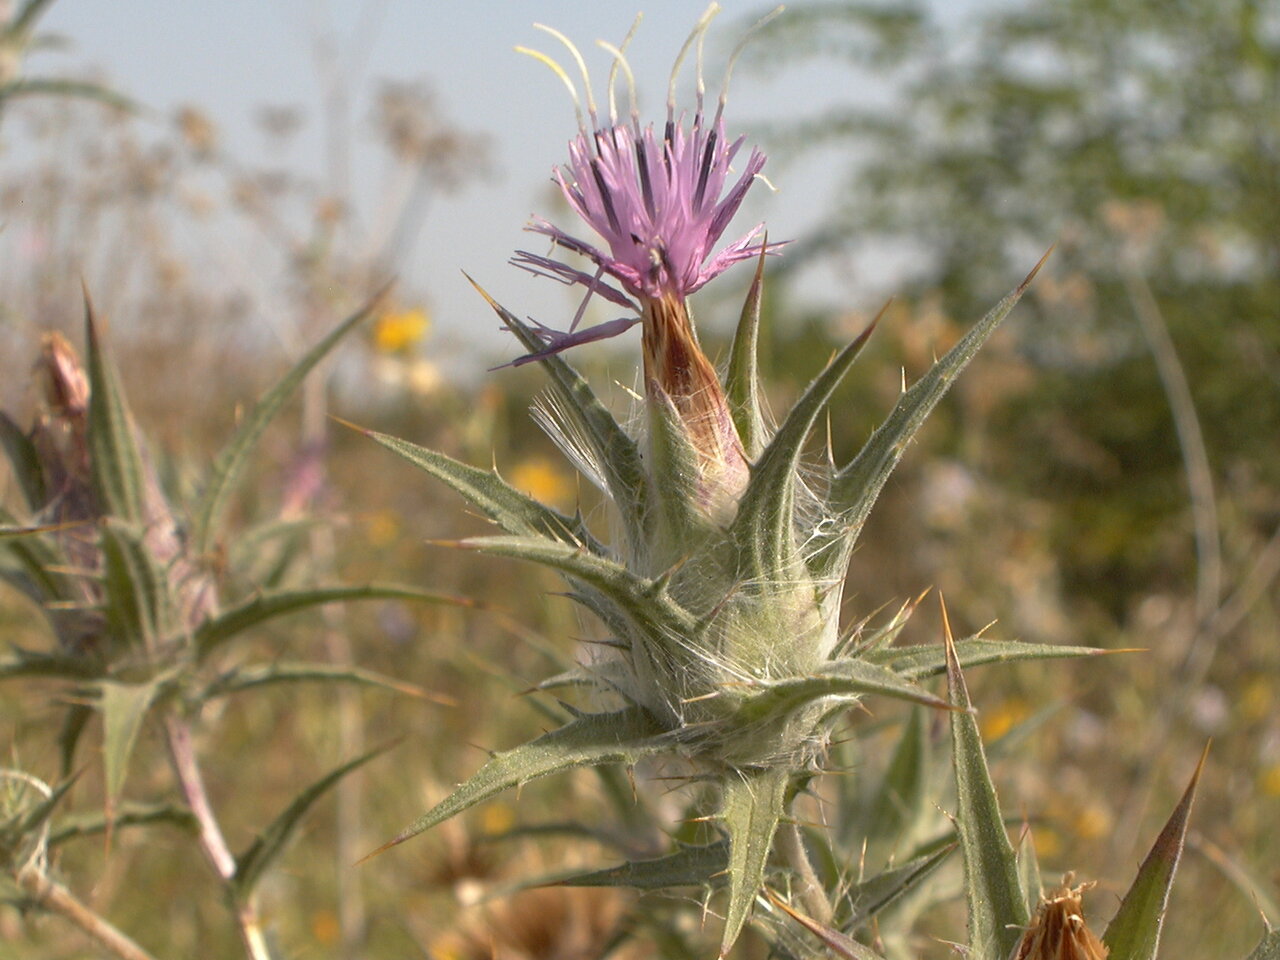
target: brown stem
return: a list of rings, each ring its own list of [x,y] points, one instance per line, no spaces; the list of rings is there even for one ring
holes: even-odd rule
[[[66,888],[48,877],[33,865],[18,872],[17,881],[22,890],[40,907],[64,918],[109,952],[123,960],[157,960],[154,956],[117,928],[83,904]]]

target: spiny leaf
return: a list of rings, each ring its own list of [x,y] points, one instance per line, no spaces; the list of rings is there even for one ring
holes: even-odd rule
[[[672,599],[659,591],[653,581],[637,576],[622,565],[561,543],[535,538],[493,536],[467,539],[456,543],[459,547],[533,562],[550,567],[588,585],[606,596],[649,634],[656,642],[666,644],[671,637],[688,638],[698,629],[695,619]]]
[[[30,439],[7,414],[0,412],[0,444],[4,449],[14,476],[21,490],[29,510],[34,511],[40,510],[46,502],[46,495],[43,474],[35,447]]]
[[[385,288],[376,294],[361,308],[341,323],[312,349],[257,403],[216,459],[194,514],[193,540],[196,552],[202,555],[210,550],[217,533],[216,528],[233,487],[246,465],[253,449],[271,421],[305,378],[341,340],[367,318],[385,292]]]
[[[23,650],[19,650],[15,656],[0,658],[0,680],[17,679],[37,677],[71,679],[91,679],[101,674],[101,666],[91,658],[70,656]]]
[[[13,18],[5,32],[5,39],[12,43],[24,45],[34,29],[36,22],[53,0],[28,0]]]
[[[162,689],[163,683],[158,678],[141,684],[128,684],[102,680],[99,686],[100,691],[99,708],[103,715],[104,734],[103,747],[107,796],[108,818],[114,809],[123,788],[129,760],[144,718]]]
[[[957,821],[964,858],[966,895],[968,906],[969,947],[974,960],[1003,960],[1010,956],[1020,937],[1019,928],[1027,926],[1030,915],[1020,887],[1014,852],[1009,840],[985,758],[984,749],[956,652],[944,605],[943,614],[949,696],[956,711],[952,716],[953,762],[957,786]]]
[[[656,540],[661,543],[674,545],[680,556],[687,556],[707,525],[701,506],[700,456],[673,402],[657,387],[647,399],[652,476],[663,478],[662,494],[655,504],[655,512],[664,531]],[[679,557],[668,554],[652,558],[659,565],[675,562]]]
[[[54,810],[71,788],[79,776],[72,776],[67,778],[50,792],[47,797],[42,795],[38,802],[12,817],[6,825],[6,832],[11,832],[13,836],[19,838],[38,830],[51,817]]]
[[[1015,641],[988,640],[974,637],[955,642],[954,646],[959,665],[965,669],[987,664],[1031,660],[1088,657],[1132,651],[1123,651],[1077,646],[1034,644]],[[947,668],[947,652],[943,644],[931,644],[874,650],[864,656],[868,661],[888,667],[905,679],[917,681],[945,673]]]
[[[771,904],[780,909],[822,942],[831,955],[846,960],[884,960],[879,954],[836,929],[820,923],[796,910],[771,891],[766,889],[766,894]]]
[[[1246,960],[1280,960],[1280,928],[1269,930],[1254,950]]]
[[[879,319],[879,314],[856,339],[842,350],[810,384],[794,405],[760,457],[752,466],[749,483],[741,499],[731,534],[746,565],[740,574],[749,579],[769,582],[790,579],[797,558],[794,537],[794,501],[801,451],[819,415],[869,339]]]
[[[828,663],[811,675],[770,682],[763,681],[751,685],[762,689],[747,696],[735,714],[737,720],[744,723],[761,721],[797,710],[819,699],[830,697],[854,698],[866,694],[878,694],[945,709],[949,704],[909,681],[904,680],[894,671],[866,661],[850,659]]]
[[[52,830],[48,839],[49,846],[53,847],[74,839],[92,836],[131,826],[150,826],[156,824],[169,824],[194,834],[198,833],[198,821],[187,807],[170,804],[125,804],[121,805],[110,819],[101,813],[83,814],[59,820],[56,829]]]
[[[151,648],[172,631],[175,607],[168,578],[146,547],[142,531],[133,525],[109,518],[102,523],[100,537],[103,567],[103,581],[107,596],[106,613],[115,638],[125,646],[143,646]]]
[[[281,812],[242,854],[236,858],[235,872],[231,879],[232,890],[236,897],[243,900],[249,896],[264,872],[281,853],[302,818],[309,810],[328,790],[349,773],[385,752],[395,744],[383,744],[339,766],[303,790],[285,810]]]
[[[737,939],[751,912],[753,903],[763,884],[768,859],[778,824],[785,811],[790,775],[785,769],[731,771],[724,779],[721,816],[730,840],[728,905],[720,955],[726,955]]]
[[[758,345],[763,293],[764,265],[768,244],[766,235],[762,244],[754,277],[742,310],[731,348],[724,384],[726,396],[734,423],[746,454],[751,462],[756,460],[767,441],[758,370]]]
[[[277,617],[330,603],[358,600],[396,600],[442,604],[465,607],[479,607],[475,601],[404,586],[370,584],[346,586],[331,586],[278,591],[257,596],[225,611],[213,619],[205,622],[193,633],[197,657],[202,659],[232,637]]]
[[[855,459],[838,472],[833,481],[830,495],[833,503],[843,514],[843,529],[831,535],[816,555],[821,563],[820,576],[841,572],[874,502],[911,441],[930,413],[971,359],[1017,303],[1049,254],[1047,252],[1024,281],[980,321],[918,381],[904,392],[888,417],[867,442]]]
[[[852,885],[844,899],[849,905],[851,912],[849,919],[844,925],[848,930],[854,930],[868,923],[882,911],[934,873],[957,848],[957,844],[952,843],[928,854],[924,854],[898,866],[888,869],[877,875]]]
[[[429,691],[404,681],[362,668],[322,663],[299,663],[277,662],[265,666],[237,668],[218,678],[204,690],[201,701],[274,684],[304,682],[330,682],[351,683],[377,687],[435,702],[443,705],[456,706],[458,702],[454,698]]]
[[[1042,877],[1034,843],[1033,833],[1028,823],[1024,824],[1017,848],[1016,859],[1019,881],[1029,913],[1034,915],[1040,903],[1043,887]]]
[[[722,882],[729,862],[729,841],[723,840],[714,843],[681,847],[673,853],[654,859],[629,862],[614,867],[578,874],[557,880],[556,885],[585,887],[620,886],[649,890],[681,886],[700,886],[715,882]]]
[[[573,420],[572,427],[592,448],[593,457],[604,470],[608,494],[620,513],[630,548],[635,549],[643,542],[645,522],[650,500],[649,483],[638,446],[596,396],[587,382],[557,354],[539,356],[539,362],[548,375],[560,409]],[[469,281],[530,353],[542,351],[543,344],[528,325],[504,308],[468,276]]]
[[[452,488],[510,534],[521,536],[544,536],[601,555],[607,552],[591,535],[580,519],[566,516],[544,505],[511,486],[495,473],[464,464],[438,452],[383,434],[371,431],[362,431],[374,441],[400,455]]]
[[[1110,949],[1109,960],[1155,960],[1169,895],[1184,845],[1187,827],[1196,789],[1208,752],[1207,745],[1182,797],[1156,840],[1103,936],[1103,942]]]
[[[663,730],[647,711],[639,708],[628,708],[617,712],[580,715],[566,725],[510,750],[496,754],[478,771],[451,794],[394,838],[363,858],[362,862],[413,837],[469,808],[503,791],[549,774],[580,766],[613,763],[634,763],[665,748]]]
[[[0,556],[8,555],[16,561],[19,570],[0,570],[0,576],[9,581],[37,604],[45,604],[52,601],[68,599],[70,595],[66,577],[52,572],[53,568],[66,565],[66,560],[62,552],[52,538],[36,536],[0,539]],[[10,514],[0,506],[0,522],[11,527],[20,526]]]
[[[67,708],[57,736],[57,742],[60,764],[60,772],[63,777],[68,777],[74,766],[75,752],[82,734],[94,712],[93,707],[86,703],[72,703]]]
[[[144,521],[143,467],[130,412],[114,366],[99,340],[93,305],[85,292],[85,316],[87,351],[87,368],[90,390],[87,435],[93,484],[100,503],[108,515],[136,523]]]

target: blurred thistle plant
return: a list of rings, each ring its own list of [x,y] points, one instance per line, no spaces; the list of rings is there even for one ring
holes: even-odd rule
[[[60,782],[51,787],[23,771],[0,771],[5,788],[24,782],[44,796],[11,810],[0,801],[0,874],[16,882],[26,905],[60,914],[120,957],[148,957],[136,943],[83,905],[49,875],[47,848],[77,836],[110,833],[118,827],[173,823],[188,828],[221,883],[249,957],[264,960],[271,955],[256,907],[256,887],[311,806],[349,772],[381,753],[382,747],[347,761],[307,787],[238,854],[230,849],[208,795],[196,738],[205,707],[230,696],[303,681],[370,685],[440,700],[422,689],[360,668],[287,660],[226,662],[225,652],[260,626],[284,615],[343,600],[378,599],[471,604],[427,591],[389,585],[326,585],[296,588],[284,584],[297,541],[315,521],[299,520],[233,533],[226,520],[231,494],[265,428],[314,367],[371,312],[373,303],[349,317],[304,356],[250,412],[209,470],[193,503],[183,505],[164,491],[154,457],[138,430],[91,308],[86,302],[87,363],[83,366],[67,339],[48,334],[36,369],[44,406],[29,431],[0,413],[0,438],[28,516],[22,518],[0,508],[0,578],[27,596],[47,620],[56,644],[49,652],[10,645],[0,660],[0,680],[47,679],[64,682],[49,704],[65,717],[58,737]],[[71,785],[78,744],[95,713],[101,716],[105,811],[64,831],[60,818]],[[181,799],[156,806],[127,801],[127,772],[145,722],[160,726]],[[226,597],[226,557],[274,555],[275,574],[245,596]]]
[[[129,99],[99,84],[53,77],[23,77],[23,65],[27,54],[32,50],[58,45],[58,38],[35,32],[38,22],[53,0],[27,0],[14,10],[12,0],[0,0],[0,119],[8,102],[12,98],[36,95],[68,96],[93,100],[122,109],[134,109]]]
[[[822,923],[835,916],[792,818],[791,806],[821,769],[833,726],[865,696],[885,696],[953,711],[967,731],[956,752],[986,772],[969,703],[936,697],[919,682],[948,671],[958,683],[960,664],[1088,655],[1099,651],[972,638],[931,647],[893,648],[911,606],[880,629],[841,629],[840,614],[846,566],[871,506],[925,417],[1026,289],[1030,276],[909,389],[857,456],[845,463],[808,464],[803,451],[822,413],[870,335],[873,325],[828,363],[776,428],[765,416],[756,360],[765,257],[779,249],[756,230],[712,252],[766,160],[754,150],[730,187],[730,167],[744,141],[726,136],[723,92],[710,121],[704,116],[701,51],[714,3],[697,24],[675,60],[664,129],[641,126],[632,88],[630,119],[619,121],[613,92],[618,72],[631,76],[622,46],[600,44],[613,55],[607,121],[596,108],[583,56],[562,33],[539,26],[564,44],[581,73],[586,95],[568,167],[554,174],[571,206],[606,243],[600,248],[540,219],[528,228],[589,262],[586,270],[549,255],[517,251],[516,265],[572,285],[630,312],[625,317],[579,329],[586,301],[565,331],[520,319],[480,291],[528,352],[512,364],[539,362],[550,377],[549,393],[537,417],[578,470],[603,493],[618,524],[617,543],[601,543],[580,515],[569,516],[523,494],[494,474],[384,434],[368,434],[457,490],[506,532],[459,542],[461,548],[539,563],[564,575],[575,600],[598,617],[611,636],[600,655],[543,683],[540,690],[586,686],[617,702],[617,709],[588,713],[563,707],[564,726],[492,759],[454,792],[381,849],[393,846],[506,789],[570,767],[667,761],[717,805],[693,811],[714,822],[719,836],[700,846],[679,842],[672,855],[576,880],[656,886],[728,883],[722,950],[734,945],[770,872],[794,881]],[[646,430],[637,438],[620,423],[561,355],[568,348],[619,334],[640,323]],[[687,297],[734,263],[753,259],[757,266],[722,380],[700,346]],[[959,824],[967,858],[982,853],[992,871],[1013,877],[1014,856],[986,778],[982,799]],[[975,934],[975,955],[1004,960],[1019,936],[986,912]],[[692,117],[675,112],[674,90],[681,63],[697,47],[698,95]],[[569,74],[547,54],[519,48],[550,66],[581,103]],[[1017,904],[1006,923],[1027,924],[1028,913],[1019,887],[1006,895]]]

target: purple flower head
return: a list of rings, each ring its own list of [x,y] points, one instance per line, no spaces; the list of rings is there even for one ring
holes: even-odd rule
[[[728,139],[723,119],[724,94],[712,119],[704,117],[700,65],[697,104],[690,123],[686,113],[676,117],[673,96],[668,99],[667,119],[660,135],[653,125],[642,127],[633,101],[630,121],[619,122],[614,108],[611,75],[609,123],[599,124],[583,61],[576,48],[558,32],[547,29],[567,46],[584,74],[590,130],[579,112],[580,134],[569,143],[569,163],[552,174],[570,205],[604,242],[599,245],[574,236],[546,220],[536,217],[526,229],[549,237],[555,246],[582,256],[596,267],[592,273],[552,256],[519,250],[512,262],[536,274],[583,286],[588,292],[643,316],[657,300],[683,300],[736,262],[758,257],[764,244],[758,241],[762,223],[729,245],[715,249],[767,158],[754,147],[738,171],[732,168],[746,138]],[[556,352],[601,336],[575,332],[582,310],[568,332],[549,337],[545,353]],[[702,36],[716,8],[714,4],[699,22],[681,52],[672,75],[672,92],[681,62],[696,40],[700,62]],[[524,50],[551,66],[572,91],[576,90],[566,73],[546,55]],[[620,67],[631,77],[621,49],[601,43],[615,55],[614,75]],[[769,243],[769,253],[782,245]]]

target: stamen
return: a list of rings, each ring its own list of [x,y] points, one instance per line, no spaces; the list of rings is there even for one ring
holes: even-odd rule
[[[597,111],[592,92],[590,80],[585,62],[576,46],[562,33],[554,28],[535,22],[534,27],[556,38],[567,48],[577,64],[583,78],[585,94],[588,111],[593,127],[597,125]]]
[[[519,53],[530,56],[550,68],[561,80],[569,91],[574,107],[575,115],[580,134],[587,140],[587,129],[575,85],[564,69],[553,59],[542,52],[522,46],[517,46],[513,49]]]
[[[684,60],[693,44],[703,36],[709,26],[710,22],[721,9],[717,3],[712,2],[696,24],[684,43],[674,62],[669,81],[667,109],[668,130],[673,123],[675,114],[675,88],[678,75]]]
[[[779,5],[755,22],[746,32],[740,40],[730,57],[727,66],[713,126],[719,122],[725,108],[731,75],[738,59],[744,51],[748,43],[761,29],[784,11],[785,5]]]
[[[617,120],[616,104],[614,93],[616,77],[620,64],[616,60],[611,67],[608,82],[608,92],[611,123],[616,124]],[[638,13],[633,22],[631,27],[618,48],[619,51],[625,51],[636,32],[643,17],[643,13]],[[635,98],[634,81],[632,80],[631,98],[633,115],[635,111]],[[638,116],[635,120],[638,124]]]
[[[616,107],[614,101],[612,79],[615,71],[620,67],[626,75],[628,84],[630,103],[630,112],[633,123],[638,127],[639,115],[635,80],[634,75],[621,49],[603,40],[598,40],[596,44],[611,54],[614,58],[614,65],[611,71],[611,75],[609,95],[610,101],[610,116],[611,124],[617,125]]]

